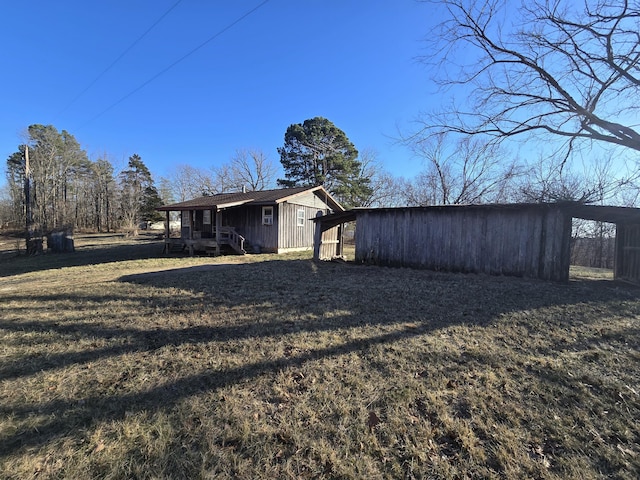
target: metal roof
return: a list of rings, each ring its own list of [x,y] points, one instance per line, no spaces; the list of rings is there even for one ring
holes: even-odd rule
[[[281,203],[305,193],[314,192],[335,210],[344,211],[343,207],[321,186],[314,187],[300,187],[280,189],[246,192],[226,193],[200,197],[186,201],[159,207],[155,210],[163,211],[204,210],[229,208],[237,206],[249,204],[258,205],[267,205]]]
[[[447,205],[416,207],[393,207],[371,208],[358,208],[342,212],[338,212],[313,219],[323,223],[323,228],[329,228],[338,224],[356,220],[359,214],[369,212],[373,213],[389,211],[390,212],[406,210],[423,210],[445,212],[450,212],[462,210],[509,210],[513,211],[526,210],[559,209],[572,217],[618,224],[627,223],[640,224],[640,208],[612,206],[587,205],[574,202],[560,202],[556,203],[528,203],[492,204]]]

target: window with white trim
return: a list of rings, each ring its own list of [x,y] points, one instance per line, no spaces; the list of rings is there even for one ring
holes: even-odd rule
[[[305,210],[303,209],[298,209],[297,212],[297,226],[304,226],[305,224]]]
[[[190,212],[188,211],[181,211],[181,225],[184,227],[189,227],[190,225]]]
[[[262,208],[262,224],[265,225],[273,225],[273,207],[271,206],[266,206]]]
[[[211,223],[211,210],[204,210],[203,213],[203,224],[206,225],[210,225]]]

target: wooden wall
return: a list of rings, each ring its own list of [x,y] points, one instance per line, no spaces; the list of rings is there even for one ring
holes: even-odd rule
[[[274,220],[273,225],[262,225],[262,206],[249,206],[229,209],[223,211],[222,226],[232,226],[252,245],[260,245],[262,251],[278,253],[288,250],[305,249],[313,249],[314,223],[311,221],[315,216],[319,208],[286,202],[274,206]],[[303,226],[297,226],[297,213],[300,209],[305,211],[305,220]]]
[[[331,260],[335,258],[343,256],[342,245],[340,242],[341,231],[339,225],[322,232],[320,250],[319,255],[319,259],[326,260]]]
[[[260,246],[261,251],[266,252],[277,252],[278,248],[278,228],[279,223],[278,214],[278,205],[273,205],[274,210],[273,225],[262,225],[262,206],[247,206],[228,209],[222,211],[222,225],[225,226],[235,227],[236,231],[245,238],[248,243],[252,246]]]
[[[312,249],[314,242],[314,231],[315,225],[312,220],[316,217],[317,212],[321,209],[324,214],[327,207],[315,206],[301,205],[297,203],[285,202],[279,205],[278,217],[279,233],[278,251],[290,249]],[[298,210],[304,210],[305,219],[303,226],[297,226],[297,218]]]
[[[356,262],[382,265],[415,267],[447,271],[485,273],[495,275],[510,275],[531,277],[568,282],[570,253],[571,218],[560,210],[543,206],[539,208],[504,208],[488,206],[467,207],[436,207],[369,210],[358,213],[356,227]]]
[[[617,224],[616,237],[614,278],[640,284],[640,225],[636,224],[622,224]]]

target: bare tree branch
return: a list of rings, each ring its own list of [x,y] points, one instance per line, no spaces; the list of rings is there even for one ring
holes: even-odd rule
[[[245,187],[251,191],[264,190],[273,187],[275,183],[277,172],[276,166],[268,157],[264,152],[258,149],[238,149],[232,158],[230,163],[231,173],[235,182],[240,188]]]
[[[438,66],[436,79],[443,88],[463,85],[472,88],[467,110],[454,106],[423,118],[419,137],[440,132],[453,132],[467,135],[486,134],[498,142],[511,137],[539,132],[558,137],[593,140],[640,151],[640,134],[631,118],[636,118],[640,93],[640,5],[637,1],[621,0],[585,0],[583,8],[577,9],[573,3],[561,0],[538,0],[523,2],[518,18],[505,18],[513,4],[502,0],[443,0],[432,3],[445,5],[449,18],[441,24],[433,43],[432,54],[424,60]],[[463,48],[467,62],[459,66],[454,63]],[[510,28],[510,24],[521,24],[520,29]]]
[[[522,172],[516,161],[506,161],[504,153],[494,144],[483,142],[476,138],[465,137],[454,143],[447,135],[441,134],[425,142],[413,144],[414,153],[425,162],[425,168],[412,183],[409,196],[409,204],[422,206],[431,205],[484,203],[489,202],[504,201],[511,184]]]

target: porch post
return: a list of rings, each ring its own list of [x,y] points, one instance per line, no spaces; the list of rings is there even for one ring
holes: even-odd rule
[[[322,239],[322,229],[321,231],[322,226],[320,221],[315,222],[314,240],[313,261],[320,261],[320,254]],[[322,217],[322,212],[318,211],[315,218]]]
[[[221,219],[221,212],[220,210],[216,208],[215,215],[215,243],[216,241],[215,250],[215,255],[218,256],[220,255],[220,241]]]
[[[170,212],[166,210],[165,234],[165,239],[168,239],[170,236]]]
[[[190,256],[194,256],[193,234],[195,218],[195,211],[191,210],[189,210],[189,252]]]
[[[163,253],[169,253],[170,247],[170,212],[166,211],[165,233],[165,235]]]

